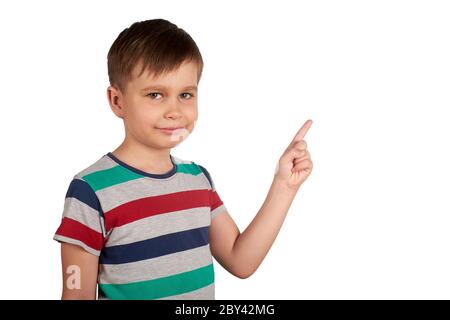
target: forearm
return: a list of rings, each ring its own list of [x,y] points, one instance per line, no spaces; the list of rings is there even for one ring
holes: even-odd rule
[[[63,292],[61,296],[61,300],[96,300],[96,295],[95,291],[93,292],[78,292],[75,290],[68,290]]]
[[[99,257],[87,252],[80,246],[69,243],[62,243],[61,246],[62,272],[62,277],[63,287],[61,299],[64,300],[74,299],[79,300],[96,299],[97,280],[98,274]]]
[[[264,202],[254,219],[245,230],[238,237],[235,242],[233,249],[233,258],[236,263],[239,274],[246,277],[252,274],[259,266],[271,247],[283,223],[289,208],[297,192],[287,188],[274,179]]]

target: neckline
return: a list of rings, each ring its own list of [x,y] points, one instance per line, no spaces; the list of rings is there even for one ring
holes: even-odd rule
[[[168,178],[174,175],[177,171],[177,167],[178,167],[171,154],[169,154],[170,158],[171,161],[173,165],[172,169],[167,172],[162,174],[158,174],[150,173],[143,171],[128,164],[117,158],[112,152],[108,152],[107,155],[109,157],[114,161],[127,169],[139,174],[147,177],[159,179],[163,179]]]

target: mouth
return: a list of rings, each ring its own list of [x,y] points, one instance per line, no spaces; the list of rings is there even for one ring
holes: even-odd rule
[[[158,129],[165,132],[174,132],[176,130],[184,129],[184,127],[166,127],[162,128],[156,127]]]
[[[165,127],[163,128],[157,128],[160,129],[175,130],[176,129],[185,128],[183,127]]]
[[[182,129],[185,127],[170,127],[160,128],[156,127],[156,129],[167,130],[173,130]]]

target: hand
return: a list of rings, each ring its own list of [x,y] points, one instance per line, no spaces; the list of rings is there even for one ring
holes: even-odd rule
[[[307,120],[297,133],[292,141],[281,157],[277,165],[274,179],[281,183],[291,190],[297,191],[303,182],[307,179],[311,172],[313,167],[309,152],[307,150],[307,144],[303,139],[312,124],[312,120]]]

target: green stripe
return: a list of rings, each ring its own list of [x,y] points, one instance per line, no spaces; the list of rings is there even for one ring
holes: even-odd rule
[[[180,172],[188,174],[197,175],[202,172],[198,165],[194,164],[177,164],[177,171]]]
[[[113,186],[117,184],[145,177],[120,165],[116,166],[108,169],[96,171],[92,173],[86,175],[82,177],[92,188],[95,192],[102,189]],[[201,169],[195,164],[177,164],[177,172],[188,174],[197,175],[201,173]]]
[[[145,300],[156,299],[189,292],[207,286],[214,282],[214,276],[213,263],[204,267],[187,272],[174,275],[146,281],[123,284],[99,284],[108,299],[127,300]]]
[[[109,169],[101,170],[97,171],[81,177],[93,188],[94,192],[117,184],[136,179],[144,177],[124,167],[118,165]]]

